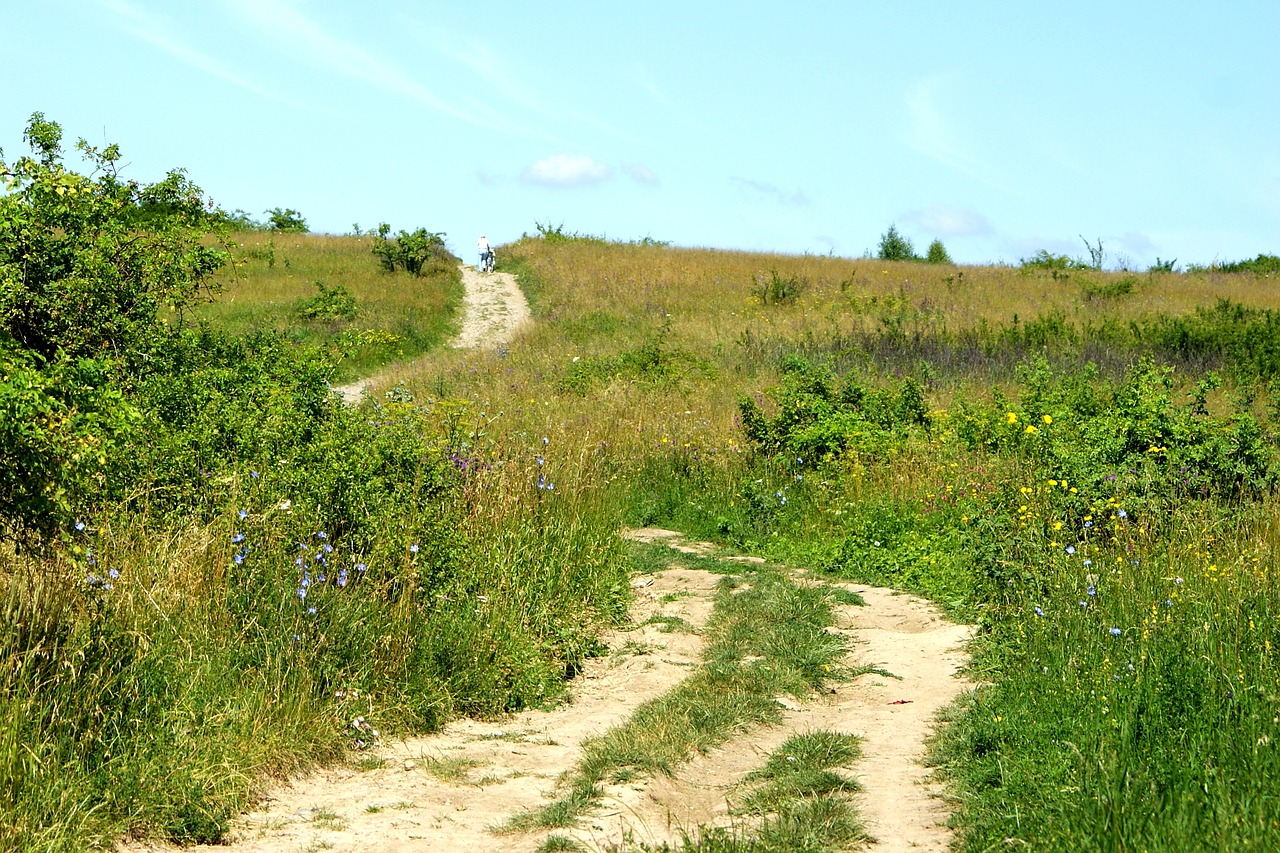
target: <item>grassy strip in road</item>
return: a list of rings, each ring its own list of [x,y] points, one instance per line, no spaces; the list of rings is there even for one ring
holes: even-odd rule
[[[763,565],[746,570],[738,564],[724,563],[725,569],[737,572],[722,579],[707,632],[709,640],[702,665],[675,689],[640,706],[629,720],[586,743],[580,765],[570,779],[566,795],[541,810],[516,817],[508,826],[512,830],[568,826],[601,796],[601,783],[629,781],[638,775],[669,774],[696,752],[705,752],[751,726],[778,723],[783,712],[775,697],[785,694],[802,698],[827,680],[847,678],[851,673],[840,663],[847,650],[845,640],[824,630],[832,623],[832,595],[824,588],[797,585],[784,570]]]

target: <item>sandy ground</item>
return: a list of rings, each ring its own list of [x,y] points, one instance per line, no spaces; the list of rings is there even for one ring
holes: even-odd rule
[[[631,628],[605,636],[610,654],[591,661],[571,687],[572,701],[551,711],[527,711],[499,721],[458,720],[437,735],[389,743],[363,755],[365,770],[338,767],[297,779],[265,796],[259,808],[236,821],[228,845],[188,850],[278,853],[315,850],[352,851],[466,850],[475,853],[533,852],[550,832],[506,833],[494,831],[513,815],[542,806],[558,795],[558,779],[575,765],[583,741],[625,720],[639,704],[672,688],[698,663],[703,643],[698,633],[665,633],[644,622],[654,615],[678,617],[700,630],[710,614],[717,575],[671,566],[655,575],[636,578]],[[791,734],[824,729],[861,736],[864,756],[847,770],[865,786],[857,802],[874,842],[867,849],[875,851],[945,851],[948,845],[947,809],[921,760],[936,712],[968,686],[959,674],[970,629],[945,621],[927,601],[885,589],[848,584],[868,605],[839,607],[836,631],[850,638],[849,664],[873,663],[900,678],[866,675],[802,702],[780,697],[786,711],[782,725],[752,730],[681,767],[675,775],[609,786],[601,806],[569,830],[560,830],[592,851],[628,850],[638,842],[672,844],[699,825],[729,825],[738,783]],[[669,531],[645,530],[632,533],[638,539],[662,538],[692,549],[702,548]],[[133,846],[132,851],[168,849]]]
[[[506,344],[521,326],[529,320],[529,306],[513,275],[506,273],[481,273],[471,266],[460,265],[465,290],[463,327],[449,346],[457,348],[500,347]],[[352,383],[334,388],[349,405],[358,403],[364,393],[375,394],[394,381],[389,373],[358,380]]]

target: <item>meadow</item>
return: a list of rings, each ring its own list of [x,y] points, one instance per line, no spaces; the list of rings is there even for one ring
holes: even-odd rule
[[[208,234],[199,196],[180,176],[144,190],[49,169],[48,143],[0,205],[6,277],[2,316],[25,318],[0,334],[4,633],[0,654],[0,847],[72,851],[130,836],[216,842],[262,786],[312,764],[350,760],[384,737],[434,730],[456,715],[492,716],[564,700],[567,681],[598,648],[599,630],[624,619],[632,567],[621,529],[659,524],[785,565],[921,593],[979,628],[972,668],[981,686],[950,711],[931,759],[951,786],[959,849],[1138,850],[1269,849],[1280,830],[1280,692],[1276,507],[1280,296],[1265,269],[1117,272],[1041,263],[988,267],[685,249],[548,232],[499,248],[500,268],[518,275],[537,322],[505,346],[466,351],[442,349],[461,307],[457,273],[441,262],[417,275],[381,266],[368,237]],[[372,370],[395,371],[392,393],[343,407],[331,385]],[[53,282],[75,257],[73,287],[38,289],[44,257]],[[714,849],[769,849],[765,841],[710,835]],[[117,231],[102,229],[106,209],[121,217]]]

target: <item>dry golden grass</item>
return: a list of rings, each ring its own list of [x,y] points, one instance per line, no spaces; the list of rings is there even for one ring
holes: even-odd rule
[[[1123,323],[1156,313],[1183,314],[1226,297],[1251,307],[1280,309],[1280,293],[1271,281],[1248,275],[1132,274],[1073,270],[1067,278],[1009,267],[961,267],[810,256],[791,256],[580,241],[554,243],[528,238],[502,250],[502,258],[523,258],[524,281],[536,319],[502,354],[486,350],[443,353],[400,374],[402,381],[422,399],[461,399],[491,422],[487,431],[521,435],[530,441],[553,436],[547,458],[564,454],[565,473],[580,466],[583,454],[632,458],[653,448],[693,448],[728,458],[741,449],[736,404],[741,395],[759,394],[778,382],[778,356],[810,343],[826,345],[844,334],[882,330],[889,321],[901,321],[908,330],[997,328],[1054,312],[1076,327],[1110,318]],[[632,352],[656,341],[666,350],[701,360],[711,368],[661,380],[622,376],[569,387],[575,360],[590,362]],[[758,294],[774,273],[806,282],[795,302],[764,305]],[[987,392],[979,379],[977,387],[945,382],[930,391],[929,407],[942,409],[957,395]],[[1090,298],[1089,291],[1128,280],[1133,291],[1117,298]]]

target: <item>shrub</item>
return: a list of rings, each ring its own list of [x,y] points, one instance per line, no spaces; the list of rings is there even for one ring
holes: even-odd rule
[[[953,262],[941,240],[935,238],[929,245],[925,259],[927,263],[936,264],[952,264]]]
[[[919,260],[910,239],[900,234],[892,224],[887,231],[881,236],[877,256],[880,260],[895,261],[910,261]]]
[[[450,253],[445,245],[443,233],[428,232],[425,228],[420,228],[411,233],[401,230],[394,238],[389,238],[391,227],[382,222],[373,236],[372,252],[377,255],[384,270],[390,272],[402,269],[415,277],[448,269],[456,265],[460,259]]]
[[[283,232],[304,233],[308,231],[307,223],[299,211],[292,209],[284,209],[278,207],[265,211],[268,215],[267,230]]]
[[[319,291],[316,296],[308,298],[300,298],[295,307],[295,313],[304,319],[321,320],[350,320],[355,318],[357,311],[355,298],[341,283],[328,288],[322,280],[313,282]]]
[[[782,276],[776,270],[772,270],[767,280],[764,276],[757,277],[757,285],[756,294],[762,305],[771,305],[789,304],[796,301],[809,284],[808,280],[797,275]]]

